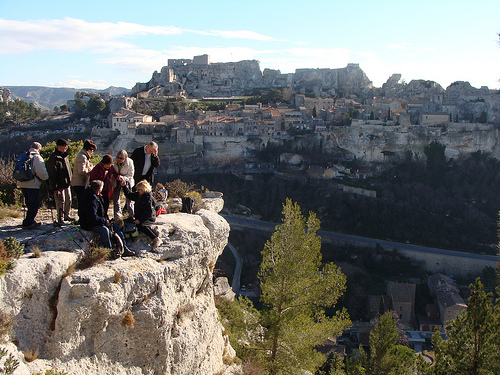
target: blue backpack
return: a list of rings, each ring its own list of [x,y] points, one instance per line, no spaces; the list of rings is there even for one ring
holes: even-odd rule
[[[32,170],[33,163],[33,159],[28,151],[20,155],[16,161],[14,165],[14,169],[13,176],[17,181],[23,182],[32,180],[36,177]]]

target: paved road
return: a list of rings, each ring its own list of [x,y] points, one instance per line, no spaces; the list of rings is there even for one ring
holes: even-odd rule
[[[500,261],[500,257],[491,255],[478,254],[449,250],[435,248],[416,245],[383,240],[334,232],[318,231],[317,234],[321,237],[323,242],[340,242],[370,247],[374,247],[378,243],[384,248],[405,250],[451,256],[491,261]],[[245,217],[226,215],[221,215],[227,220],[231,227],[238,228],[246,228],[269,232],[274,232],[275,228],[278,224]]]

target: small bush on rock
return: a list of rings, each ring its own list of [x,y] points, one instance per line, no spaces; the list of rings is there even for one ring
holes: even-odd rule
[[[103,247],[89,247],[89,249],[83,256],[80,261],[78,268],[83,269],[91,267],[97,264],[102,264],[106,260],[110,258],[111,253],[111,249]]]
[[[19,258],[23,253],[24,245],[21,245],[18,240],[12,237],[8,237],[3,242],[0,238],[0,275],[4,274],[10,269],[14,268],[14,260]]]
[[[27,362],[32,362],[37,359],[39,354],[39,350],[38,349],[32,350],[31,349],[24,352],[24,357]]]
[[[186,194],[193,190],[195,185],[194,183],[189,184],[180,180],[180,179],[173,180],[175,181],[165,183],[165,188],[167,189],[169,198],[181,198],[186,196]]]
[[[19,365],[19,361],[13,357],[13,355],[9,353],[8,352],[5,348],[1,348],[0,351],[0,361],[1,361],[3,357],[7,356],[7,357],[3,363],[3,367],[0,367],[0,374],[4,374],[8,375],[13,374],[18,367]]]
[[[122,327],[125,327],[134,328],[135,320],[135,319],[131,311],[127,311],[124,315],[124,316],[121,323]]]

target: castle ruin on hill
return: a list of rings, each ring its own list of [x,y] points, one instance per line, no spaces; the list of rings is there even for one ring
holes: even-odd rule
[[[160,95],[181,95],[189,98],[212,97],[226,97],[242,95],[256,88],[289,87],[300,93],[314,93],[317,97],[335,96],[337,88],[350,88],[361,89],[372,88],[372,83],[361,69],[358,64],[350,64],[346,67],[337,69],[297,69],[295,73],[283,74],[278,70],[266,69],[262,73],[258,60],[245,60],[237,62],[219,63],[211,63],[208,55],[202,55],[189,59],[169,59],[167,66],[162,67],[159,73],[155,71],[152,76],[151,80],[145,83],[137,83],[132,90],[132,95],[151,90]]]

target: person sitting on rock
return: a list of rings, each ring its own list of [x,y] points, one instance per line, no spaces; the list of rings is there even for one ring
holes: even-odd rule
[[[135,187],[136,192],[132,192],[123,180],[121,183],[124,193],[127,198],[135,202],[134,215],[134,222],[137,226],[138,231],[143,233],[153,240],[151,251],[156,251],[162,242],[156,229],[152,227],[153,224],[156,220],[156,203],[153,197],[151,185],[145,180],[140,180]]]
[[[79,223],[82,229],[95,232],[100,236],[100,242],[102,246],[112,249],[109,226],[111,224],[104,209],[103,200],[101,194],[104,184],[102,180],[94,180],[88,188],[87,187],[82,195],[82,201],[78,208],[79,219]],[[124,250],[122,256],[133,256],[136,254],[127,247],[124,236],[119,226],[115,223],[113,223],[113,229],[119,236],[122,240],[124,246]]]

